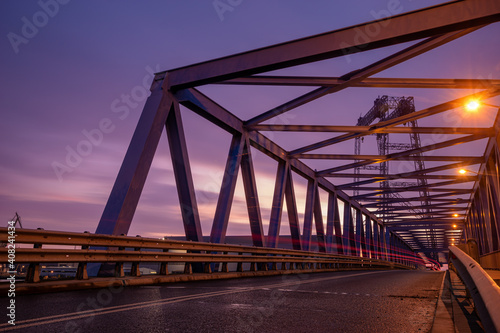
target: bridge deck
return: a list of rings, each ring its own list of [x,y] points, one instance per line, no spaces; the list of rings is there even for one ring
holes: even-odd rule
[[[216,332],[293,332],[316,331],[359,332],[363,331],[378,332],[408,332],[429,331],[432,325],[436,303],[444,273],[425,271],[355,271],[246,279],[207,281],[124,288],[69,292],[39,295],[22,295],[17,298],[17,315],[16,326],[9,329],[27,331],[37,328],[36,332],[79,331]]]

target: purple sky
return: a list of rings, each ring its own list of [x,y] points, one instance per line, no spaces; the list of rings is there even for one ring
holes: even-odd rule
[[[34,1],[2,0],[0,4],[0,81],[1,139],[0,144],[0,217],[5,223],[17,212],[21,215],[24,227],[57,230],[94,232],[141,112],[152,77],[151,73],[332,30],[375,19],[380,13],[392,11],[396,14],[443,2],[402,0],[310,1],[287,0],[277,1],[255,0],[230,1],[232,10],[218,12],[211,0],[159,1],[61,1],[49,0]],[[378,75],[382,77],[481,78],[500,79],[500,61],[499,24],[494,24]],[[230,138],[228,134],[186,110],[182,111],[204,236],[209,234]],[[371,89],[347,90],[314,102],[276,119],[276,123],[338,124],[354,125],[361,114],[365,114],[378,95],[414,95],[417,110],[459,97],[471,91],[446,91]],[[161,141],[129,233],[147,236],[182,235],[183,231],[166,136]],[[242,119],[247,119],[309,90],[305,88],[211,86],[200,89]],[[279,74],[337,76],[361,67],[403,48],[405,44],[285,70]],[[266,234],[277,163],[253,150],[258,179],[259,196]],[[448,117],[444,113],[420,125],[444,125],[491,126],[493,112],[487,111],[481,115]],[[249,234],[242,184],[239,178],[228,234]],[[268,136],[288,150],[300,146],[297,134],[272,133]],[[304,211],[305,180],[295,177],[298,209]],[[301,143],[310,143],[332,135],[318,133],[299,137]],[[104,134],[95,137],[93,146],[85,146],[86,135],[99,126]],[[69,152],[79,148],[88,150],[87,155],[67,160]],[[353,152],[353,142],[338,147],[345,153]],[[310,164],[319,169],[333,165],[331,161]],[[326,216],[326,195],[322,195],[323,212]],[[63,171],[54,166],[67,165]],[[281,232],[287,233],[286,221]]]

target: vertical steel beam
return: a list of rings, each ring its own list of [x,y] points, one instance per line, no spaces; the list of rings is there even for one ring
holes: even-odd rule
[[[286,184],[288,172],[287,173],[288,166],[288,162],[284,160],[281,160],[278,165],[277,173],[275,183],[274,193],[269,226],[267,243],[266,247],[274,248],[277,246],[279,234],[283,204],[283,202]]]
[[[481,201],[482,209],[482,229],[484,237],[484,253],[489,253],[493,251],[491,246],[492,244],[492,237],[491,222],[490,207],[488,197],[488,183],[486,177],[481,180],[480,185],[478,189],[479,197]]]
[[[359,256],[363,256],[362,241],[363,227],[362,214],[363,213],[358,210],[356,210],[356,222],[355,239],[356,255]]]
[[[308,181],[306,197],[306,202],[304,216],[303,229],[302,248],[305,252],[310,250],[310,245],[312,233],[312,224],[314,209],[315,193],[316,185],[317,185],[314,179],[309,179]]]
[[[490,204],[492,208],[491,211],[492,218],[491,221],[491,227],[493,235],[493,251],[498,251],[500,248],[500,177],[499,173],[500,159],[498,146],[496,143],[493,153],[490,157],[486,168],[487,172],[487,176],[490,187]]]
[[[374,255],[373,257],[377,259],[381,259],[382,258],[381,253],[381,249],[379,245],[380,244],[379,231],[379,226],[377,222],[378,221],[373,221],[373,240],[374,248],[373,246],[374,253],[373,251]]]
[[[325,239],[322,210],[321,209],[321,204],[317,182],[315,180],[314,184],[315,188],[314,207],[314,217],[316,228],[317,241],[318,245],[318,250],[321,252],[326,252]]]
[[[251,154],[250,144],[247,136],[245,134],[245,143],[241,163],[241,169],[244,188],[251,231],[253,244],[254,246],[263,247],[264,245],[264,237],[261,214],[256,185],[255,176]]]
[[[180,111],[178,102],[174,102],[173,107],[165,123],[168,139],[173,168],[179,200],[185,233],[187,240],[196,241],[203,241],[203,237],[198,210],[192,176],[185,138]]]
[[[366,241],[367,255],[369,258],[373,258],[374,249],[373,242],[372,222],[371,218],[368,215],[366,218],[366,228],[365,235]]]
[[[352,207],[350,202],[344,202],[344,228],[343,232],[344,244],[344,254],[351,255],[356,255],[356,246],[354,232],[354,227],[352,213],[351,209]]]
[[[173,100],[171,95],[165,93],[162,89],[162,80],[158,80],[156,76],[150,89],[151,93],[145,104],[140,118],[108,200],[96,230],[97,234],[109,234],[114,235],[127,234],[134,214],[148,173],[166,120],[172,105]]]
[[[385,229],[384,231],[385,241],[386,257],[388,261],[394,261],[394,259],[392,251],[391,234],[388,228],[383,228]]]
[[[343,248],[342,237],[342,230],[340,220],[340,213],[337,194],[335,193],[333,198],[335,206],[334,211],[334,228],[337,246],[337,253],[340,254],[344,254],[345,252]]]
[[[329,193],[328,200],[327,222],[326,233],[326,252],[329,253],[337,253],[337,252],[334,248],[335,241],[334,238],[334,222],[335,200],[335,194],[331,193]]]
[[[229,218],[239,169],[241,163],[243,150],[245,143],[245,139],[241,132],[233,135],[229,151],[218,200],[211,232],[210,237],[210,242],[215,243],[223,243],[225,238]]]
[[[330,249],[327,251],[337,254],[343,254],[342,238],[342,234],[340,222],[340,217],[338,203],[338,199],[336,193],[329,192],[329,196],[328,201],[327,224],[327,247],[330,246]]]
[[[291,167],[287,163],[287,175],[285,181],[285,197],[287,206],[287,210],[290,228],[291,237],[292,241],[293,249],[298,250],[302,249],[300,233],[299,220],[294,190]]]

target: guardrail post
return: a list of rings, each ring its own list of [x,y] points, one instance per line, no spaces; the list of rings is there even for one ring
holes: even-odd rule
[[[250,265],[250,271],[256,271],[256,264],[255,262],[251,262]]]
[[[30,263],[28,267],[27,273],[26,276],[26,282],[33,283],[39,282],[40,280],[40,275],[41,271],[39,263]],[[40,243],[35,243],[33,248],[36,249],[40,249],[42,248],[42,244]],[[37,230],[45,230],[42,228],[37,228]]]
[[[160,270],[159,274],[162,275],[167,275],[169,274],[168,269],[168,262],[161,262],[160,266]],[[162,252],[169,252],[169,250],[167,249],[163,249]],[[163,238],[166,239],[166,238],[167,237]]]
[[[86,280],[90,277],[88,277],[87,268],[87,263],[85,262],[79,262],[78,265],[76,275],[76,279],[81,280]],[[89,246],[87,245],[82,245],[81,248],[81,250],[85,250],[89,249]],[[91,232],[87,231],[85,231],[83,232],[88,234]]]
[[[125,275],[124,273],[123,262],[116,262],[114,272],[114,276],[117,277],[124,277]],[[118,250],[120,251],[122,251],[126,248],[122,247],[119,247]]]
[[[237,265],[237,272],[242,272],[243,270],[242,266],[242,262],[238,262]],[[239,256],[241,256],[244,254],[242,253],[238,253]]]
[[[159,274],[162,275],[167,275],[169,274],[168,269],[168,262],[161,262],[160,266],[160,270]]]
[[[141,275],[139,266],[139,262],[132,262],[131,267],[131,273],[130,271],[131,276],[139,277]],[[135,249],[134,247],[134,251],[140,251],[140,247],[136,247]],[[136,237],[141,237],[140,235],[136,235]]]
[[[228,271],[228,263],[226,262],[224,262],[222,263],[221,272],[227,273]],[[227,252],[223,252],[224,255],[226,255],[229,253]]]

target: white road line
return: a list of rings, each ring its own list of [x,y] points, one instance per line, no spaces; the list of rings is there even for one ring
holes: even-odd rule
[[[0,324],[0,332],[37,326],[66,321],[86,318],[95,316],[144,308],[154,306],[171,304],[186,301],[238,293],[259,290],[268,290],[272,288],[280,288],[289,286],[313,283],[330,280],[340,279],[372,274],[382,273],[386,271],[369,272],[330,277],[311,279],[267,285],[256,287],[244,287],[240,289],[235,289],[191,295],[181,296],[160,300],[141,302],[131,304],[101,308],[103,309],[90,310],[30,319],[22,321],[17,321],[15,326],[8,324]]]

